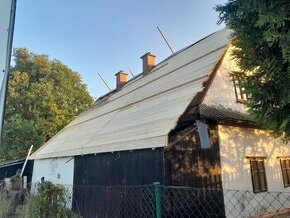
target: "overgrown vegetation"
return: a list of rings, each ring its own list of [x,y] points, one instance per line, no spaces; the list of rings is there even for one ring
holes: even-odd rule
[[[28,149],[33,144],[35,150],[59,131],[80,113],[91,105],[93,100],[86,89],[86,85],[82,83],[80,75],[69,68],[58,60],[50,60],[47,55],[38,55],[30,52],[24,48],[19,48],[14,50],[14,65],[11,69],[8,90],[3,137],[3,149],[0,154],[0,162],[4,160],[17,159],[26,156]]]
[[[247,103],[251,114],[256,121],[273,130],[274,136],[282,136],[285,140],[290,140],[290,69],[289,65],[290,57],[290,14],[289,12],[290,4],[289,0],[229,0],[226,4],[217,6],[216,9],[219,13],[220,18],[219,22],[225,22],[228,28],[234,30],[234,38],[233,43],[236,48],[233,55],[237,58],[239,67],[241,68],[241,72],[234,72],[236,76],[242,81],[245,88],[245,92],[251,97]]]
[[[7,215],[9,211],[10,201],[6,198],[6,194],[5,193],[1,193],[0,191],[0,217],[3,218],[7,217]]]
[[[81,218],[72,212],[67,206],[67,200],[69,199],[68,192],[63,185],[55,185],[50,182],[43,182],[36,185],[37,190],[36,194],[30,194],[23,204],[24,205],[18,205],[15,212],[11,216],[11,212],[9,215],[10,206],[10,202],[9,198],[5,192],[0,195],[0,217],[4,217],[39,218]]]

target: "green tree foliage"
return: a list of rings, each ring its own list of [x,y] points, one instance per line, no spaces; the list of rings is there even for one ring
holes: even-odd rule
[[[51,138],[55,134],[59,131],[82,111],[91,105],[93,100],[86,89],[86,85],[82,83],[80,75],[69,68],[58,60],[50,60],[47,55],[38,55],[30,52],[24,48],[19,48],[14,50],[14,60],[15,64],[12,68],[10,75],[4,127],[3,139],[4,149],[1,156],[2,159],[14,159],[26,156],[29,147],[33,144],[35,149]]]
[[[228,28],[232,29],[234,37],[233,43],[236,48],[234,54],[241,69],[241,72],[234,72],[243,82],[245,88],[245,92],[251,97],[248,101],[249,112],[256,121],[273,130],[274,136],[281,136],[288,141],[290,138],[290,70],[289,66],[290,54],[290,4],[289,0],[229,0],[226,4],[217,6],[216,9],[219,13],[220,18],[219,22],[225,22]]]

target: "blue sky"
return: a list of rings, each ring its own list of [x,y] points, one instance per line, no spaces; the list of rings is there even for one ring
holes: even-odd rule
[[[115,74],[120,70],[128,71],[129,67],[136,75],[142,71],[140,57],[147,52],[155,53],[157,63],[172,54],[158,32],[156,26],[161,28],[175,51],[180,49],[223,27],[217,25],[218,14],[212,9],[215,5],[227,2],[223,0],[145,0],[141,1],[135,0],[36,0],[18,0],[13,47],[27,47],[31,52],[48,54],[51,59],[58,59],[80,74],[87,85],[89,91],[94,98],[106,93],[107,89],[96,74],[101,73],[112,89],[115,87]]]

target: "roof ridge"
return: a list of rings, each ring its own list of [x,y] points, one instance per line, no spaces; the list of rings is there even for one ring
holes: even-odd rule
[[[228,29],[225,27],[212,33],[208,35],[187,46],[175,52],[166,58],[161,61],[157,64],[156,65],[149,73],[149,74],[154,71],[155,71],[157,66],[158,66],[166,61],[167,61],[174,57],[180,53],[185,51],[195,45],[201,42],[211,36],[221,31]],[[99,101],[101,100],[112,93],[113,94],[117,91],[117,92],[122,90],[112,89],[114,90],[112,90],[97,98],[96,101],[90,106],[92,107],[96,106],[98,102]],[[142,72],[141,72],[126,82],[128,83],[133,81],[143,74]],[[125,83],[124,88],[126,85]]]

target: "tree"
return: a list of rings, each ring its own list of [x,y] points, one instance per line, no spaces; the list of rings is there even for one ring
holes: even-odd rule
[[[9,79],[3,137],[3,141],[4,149],[1,155],[2,159],[14,159],[26,156],[28,148],[33,144],[35,149],[51,138],[55,134],[59,131],[81,112],[90,106],[93,100],[86,89],[86,85],[82,83],[80,75],[69,68],[58,60],[50,60],[47,55],[38,55],[30,52],[24,48],[19,48],[14,50],[14,58],[15,64],[12,68]]]
[[[233,45],[235,46],[234,55],[241,70],[238,72],[233,72],[236,76],[240,78],[245,88],[245,91],[250,97],[246,103],[254,120],[268,128],[273,130],[274,136],[282,136],[286,141],[290,139],[290,70],[289,66],[290,54],[290,11],[289,13],[290,4],[289,0],[229,0],[226,4],[217,6],[216,9],[219,13],[219,23],[225,22],[226,26],[234,31],[233,36]]]

